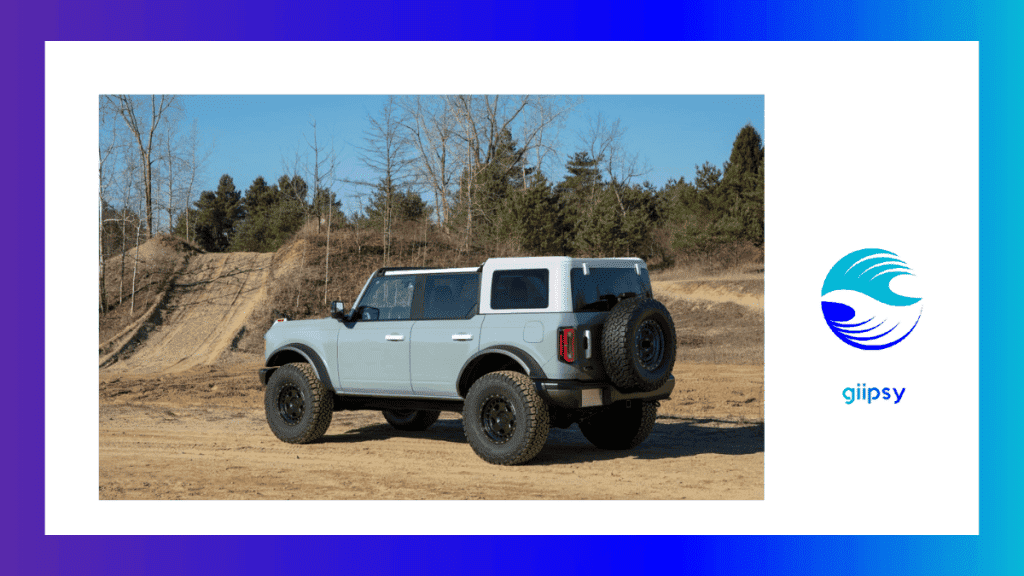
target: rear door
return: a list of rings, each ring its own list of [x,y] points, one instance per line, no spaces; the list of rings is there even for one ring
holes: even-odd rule
[[[414,393],[432,396],[458,398],[456,377],[466,360],[480,348],[480,331],[484,316],[478,314],[479,306],[480,283],[479,272],[430,274],[421,277],[422,297],[417,297],[417,309],[422,305],[422,310],[415,310],[416,321],[412,329],[411,364],[411,380]]]

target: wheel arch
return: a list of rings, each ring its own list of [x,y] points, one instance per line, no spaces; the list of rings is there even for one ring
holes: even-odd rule
[[[515,347],[502,345],[487,348],[476,353],[467,360],[460,371],[457,382],[457,389],[460,396],[464,399],[474,381],[485,374],[496,371],[507,370],[519,372],[533,378],[543,378],[544,374],[539,364],[527,353]]]
[[[322,359],[311,347],[301,344],[290,344],[278,348],[268,356],[265,366],[269,368],[265,376],[268,381],[275,368],[291,363],[299,362],[309,364],[314,370],[318,379],[329,388],[333,388],[330,376]]]

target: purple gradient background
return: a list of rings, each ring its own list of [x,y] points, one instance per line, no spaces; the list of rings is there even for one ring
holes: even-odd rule
[[[1021,153],[1021,49],[1022,9],[997,2],[913,1],[900,3],[819,1],[778,2],[752,1],[685,3],[630,2],[624,7],[608,2],[565,2],[553,7],[541,2],[411,2],[335,3],[299,8],[292,2],[109,2],[104,4],[54,0],[14,1],[2,19],[4,124],[13,128],[3,140],[3,174],[8,175],[0,240],[6,259],[2,301],[13,303],[2,335],[8,373],[5,420],[11,457],[3,475],[3,563],[10,574],[98,574],[289,573],[322,570],[347,573],[416,573],[439,570],[449,573],[499,574],[669,571],[673,573],[898,574],[941,574],[975,572],[1019,573],[1021,432],[1011,390],[1020,378],[1009,361],[1020,340],[1013,328],[1021,325],[1021,310],[1003,306],[1022,277],[1017,248],[1016,230],[1022,202],[1016,173]],[[981,40],[981,537],[435,537],[44,537],[43,313],[44,303],[44,44],[46,40]],[[539,526],[572,522],[571,518],[539,518]]]

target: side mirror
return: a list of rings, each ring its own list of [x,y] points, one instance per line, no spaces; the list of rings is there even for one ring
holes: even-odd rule
[[[333,318],[344,318],[345,314],[345,303],[338,301],[331,301],[330,313]]]

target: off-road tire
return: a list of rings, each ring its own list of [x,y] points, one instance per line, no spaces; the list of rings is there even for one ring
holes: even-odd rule
[[[523,374],[510,371],[500,371],[486,374],[474,382],[466,397],[463,414],[464,430],[469,444],[482,459],[492,464],[515,465],[524,463],[535,457],[543,448],[549,432],[549,408],[538,394],[531,379]]]
[[[652,433],[657,413],[657,405],[650,402],[634,402],[628,409],[624,403],[611,406],[580,422],[579,427],[584,436],[596,447],[608,450],[629,450],[639,445]]]
[[[274,371],[267,385],[265,395],[265,408],[267,421],[275,436],[286,443],[303,444],[315,442],[321,439],[328,429],[331,422],[333,410],[333,391],[328,389],[317,377],[312,367],[304,363],[293,363],[282,366]]]
[[[605,371],[615,386],[622,391],[652,391],[661,387],[670,376],[676,357],[676,334],[672,318],[665,306],[655,299],[636,297],[620,301],[609,313],[602,332],[602,355]]]
[[[398,430],[407,431],[420,431],[425,430],[438,420],[441,411],[431,410],[383,410],[382,413],[384,417],[391,426]]]

